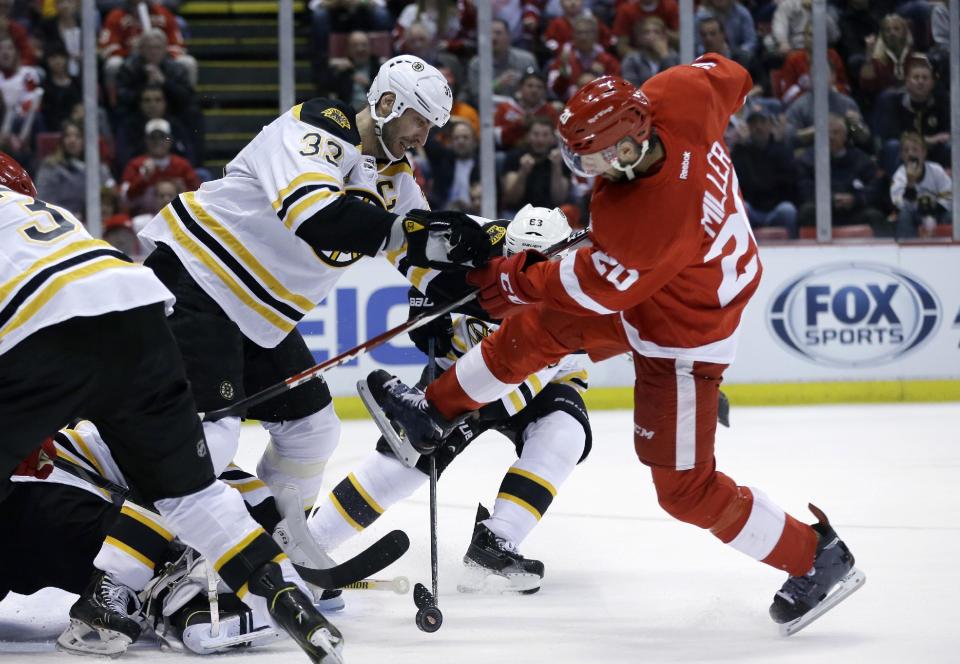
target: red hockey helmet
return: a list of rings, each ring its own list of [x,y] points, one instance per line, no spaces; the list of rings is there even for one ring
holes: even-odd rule
[[[24,168],[15,160],[7,154],[0,152],[0,185],[4,186],[16,192],[35,198],[37,197],[37,192],[34,184],[30,176]]]
[[[620,166],[617,157],[617,143],[628,136],[642,146],[651,134],[651,114],[649,102],[641,90],[620,77],[614,76],[604,76],[585,85],[569,100],[559,119],[559,132],[561,139],[561,151],[568,167],[576,173],[586,176],[598,175],[614,167],[624,171],[627,166]]]

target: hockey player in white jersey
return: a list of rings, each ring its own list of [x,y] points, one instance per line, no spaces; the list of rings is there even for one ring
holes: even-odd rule
[[[202,413],[221,408],[312,366],[315,362],[295,324],[330,293],[342,271],[364,256],[388,255],[405,274],[429,267],[441,269],[482,264],[489,251],[489,241],[474,221],[459,212],[431,212],[415,180],[405,151],[423,144],[431,127],[442,127],[449,119],[453,95],[441,73],[415,56],[398,56],[384,63],[370,88],[369,107],[356,114],[340,101],[318,98],[293,107],[268,125],[225,167],[225,176],[173,200],[141,231],[140,238],[156,247],[145,262],[178,299],[169,321],[182,353],[197,405]],[[261,421],[271,437],[256,473],[278,494],[298,491],[301,508],[312,505],[322,479],[322,470],[338,441],[340,424],[324,381],[315,380],[247,410],[244,416]],[[241,416],[203,423],[216,471],[223,470],[238,446]],[[321,566],[324,561],[296,561]]]
[[[464,558],[467,569],[457,588],[463,591],[534,593],[540,588],[545,569],[542,562],[521,556],[518,548],[547,511],[562,484],[580,461],[588,455],[592,442],[589,418],[581,394],[587,389],[587,374],[579,355],[569,355],[560,362],[529,377],[512,392],[463,422],[436,453],[438,472],[442,472],[465,447],[486,430],[495,429],[509,438],[517,450],[518,460],[507,470],[497,493],[492,516],[482,505],[478,511],[474,535]],[[412,494],[428,480],[428,457],[421,457],[414,468],[403,465],[381,438],[375,451],[336,486],[307,522],[318,544],[331,550],[370,525],[391,506]],[[505,230],[495,233],[494,253],[510,254],[527,249],[543,250],[567,238],[571,230],[561,210],[525,206]],[[438,349],[437,368],[445,370],[498,326],[473,315],[460,315],[410,333],[416,344],[426,353],[428,335],[433,337]],[[411,291],[411,314],[431,304],[422,294]],[[426,290],[436,297],[443,280],[443,274]]]
[[[340,662],[341,635],[311,604],[293,567],[273,539],[249,516],[238,493],[216,479],[179,353],[164,316],[174,298],[152,273],[106,243],[92,238],[70,212],[39,200],[29,175],[13,160],[0,153],[0,418],[5,428],[0,450],[0,501],[9,492],[11,471],[59,428],[78,416],[93,420],[125,476],[138,487],[144,500],[154,505],[171,531],[214,563],[218,573],[247,603],[266,605],[272,618],[297,641],[314,662]],[[96,571],[70,611],[71,627],[58,643],[74,651],[118,655],[140,635],[140,624],[131,616],[137,605],[132,594],[112,577],[98,554]]]

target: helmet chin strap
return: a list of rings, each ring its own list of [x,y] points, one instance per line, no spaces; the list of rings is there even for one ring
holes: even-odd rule
[[[649,140],[644,140],[640,146],[640,154],[636,161],[631,164],[624,166],[620,164],[619,159],[614,160],[613,164],[612,164],[615,169],[625,174],[628,180],[634,179],[637,175],[634,170],[639,165],[646,155],[649,149]]]
[[[399,116],[393,112],[386,118],[381,118],[372,104],[370,107],[372,117],[374,121],[374,131],[380,144],[381,148],[391,163],[399,161],[403,158],[402,154],[398,157],[391,152],[384,141],[382,134],[384,126],[392,119]]]

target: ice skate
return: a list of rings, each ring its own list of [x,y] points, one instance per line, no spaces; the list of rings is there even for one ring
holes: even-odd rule
[[[184,648],[194,653],[204,655],[257,645],[263,645],[282,638],[282,634],[268,626],[255,627],[252,610],[233,594],[222,596],[216,613],[206,599],[197,596],[172,616],[173,633],[177,635]],[[169,636],[164,641],[169,645]]]
[[[442,439],[448,435],[456,423],[447,421],[427,402],[423,391],[406,385],[396,377],[383,370],[377,370],[368,375],[366,380],[358,382],[358,391],[364,403],[395,455],[408,467],[414,467],[420,454],[432,453]]]
[[[130,644],[138,640],[143,628],[138,616],[140,601],[133,590],[113,580],[107,573],[97,570],[81,596],[71,607],[69,612],[70,624],[57,640],[57,649],[76,654],[118,657],[124,653]]]
[[[308,655],[314,664],[343,664],[342,655],[343,639],[339,630],[326,620],[323,616],[313,605],[308,597],[294,584],[285,580],[278,564],[271,562],[263,565],[253,573],[249,580],[250,591],[265,598],[271,617]]]
[[[481,504],[478,508],[476,524],[472,540],[463,560],[466,569],[462,579],[458,586],[458,591],[465,593],[508,593],[533,594],[539,590],[544,573],[544,565],[541,561],[523,558],[513,543],[497,536],[482,522],[491,516]]]
[[[780,625],[780,635],[788,636],[799,631],[834,607],[864,585],[866,576],[854,566],[855,560],[847,545],[840,540],[822,511],[811,504],[809,508],[819,521],[812,526],[819,538],[813,568],[804,576],[790,577],[776,594],[770,609],[771,618]]]
[[[275,492],[275,498],[278,509],[283,518],[274,529],[273,537],[294,564],[317,569],[327,569],[335,566],[336,562],[322,549],[313,537],[307,525],[298,488],[291,485],[284,485]],[[340,589],[326,589],[308,584],[313,595],[314,605],[320,612],[332,612],[341,610],[346,606]]]

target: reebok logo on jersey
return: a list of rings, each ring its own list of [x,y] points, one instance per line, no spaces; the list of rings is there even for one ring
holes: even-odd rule
[[[655,431],[646,429],[639,425],[635,424],[634,427],[635,435],[640,438],[643,438],[649,440],[654,439]]]
[[[690,162],[691,158],[691,151],[684,151],[682,155],[681,172],[680,170],[679,180],[688,180]]]
[[[331,107],[322,111],[321,115],[331,120],[344,129],[350,130],[351,126],[350,122],[344,113],[339,109],[335,107]]]

